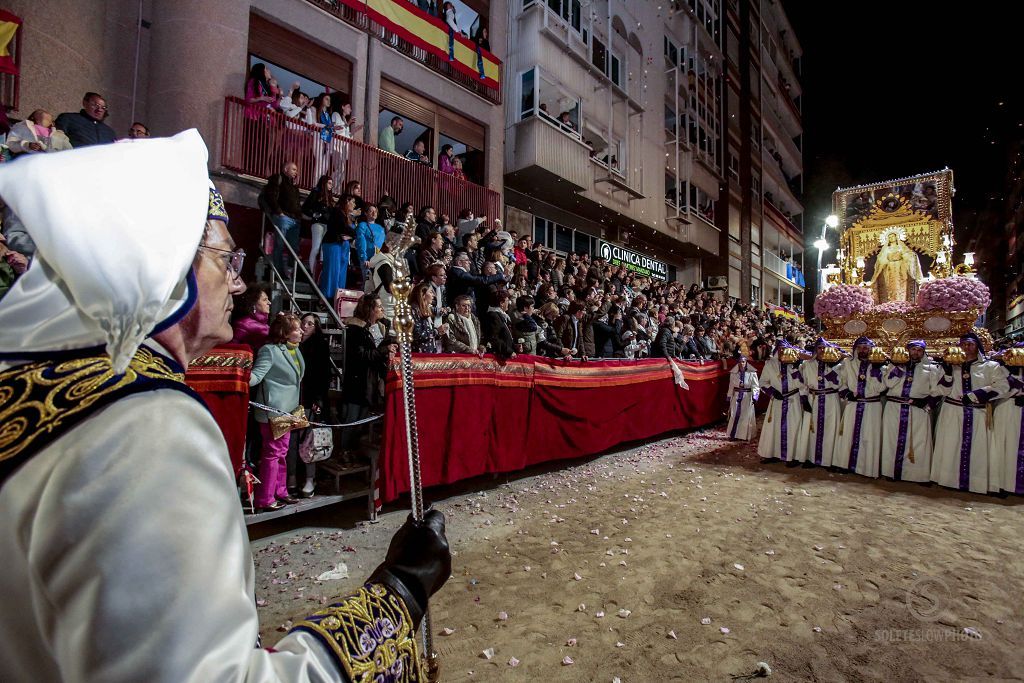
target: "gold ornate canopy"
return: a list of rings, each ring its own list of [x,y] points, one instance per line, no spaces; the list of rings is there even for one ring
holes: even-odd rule
[[[953,175],[950,169],[871,184],[837,189],[833,196],[833,212],[840,217],[841,240],[839,262],[842,281],[854,284],[859,283],[857,268],[859,258],[866,261],[877,253],[890,233],[895,233],[910,248],[922,255],[948,262],[951,255],[952,237],[951,199],[953,192]],[[945,257],[935,258],[943,251]]]

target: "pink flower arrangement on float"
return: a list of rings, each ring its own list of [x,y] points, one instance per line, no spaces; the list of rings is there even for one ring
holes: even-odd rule
[[[912,302],[906,301],[893,301],[875,305],[870,309],[874,313],[897,315],[910,313],[919,310],[917,306]]]
[[[990,289],[981,281],[972,277],[960,276],[953,276],[932,281],[922,284],[918,292],[917,301],[919,309],[926,310],[961,311],[980,309],[985,310],[991,303]]]
[[[839,284],[831,287],[817,296],[814,303],[814,313],[820,318],[841,318],[867,312],[872,308],[873,300],[870,290],[860,286],[845,284]]]

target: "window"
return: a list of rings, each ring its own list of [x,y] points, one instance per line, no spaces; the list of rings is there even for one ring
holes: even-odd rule
[[[715,218],[715,207],[716,201],[708,194],[695,185],[685,180],[681,185],[681,198],[685,203],[680,208],[697,214],[710,223],[714,224]]]
[[[664,55],[669,64],[673,66],[678,67],[680,63],[679,58],[679,49],[669,37],[665,35],[664,40]]]
[[[442,133],[439,136],[439,150],[448,144],[452,145],[455,158],[461,159],[463,166],[463,171],[469,181],[483,186],[486,173],[484,165],[484,157],[482,151]]]
[[[740,180],[740,164],[738,156],[734,150],[730,149],[728,161],[728,169],[730,177],[738,183]]]
[[[422,123],[388,109],[381,109],[377,121],[378,131],[390,125],[392,120],[396,116],[400,116],[404,122],[404,126],[401,132],[395,136],[395,152],[401,155],[412,148],[417,141],[423,141],[426,147],[428,156],[432,154],[433,146],[433,129]]]
[[[541,75],[538,66],[521,73],[521,98],[520,121],[533,116],[537,116],[558,128],[563,132],[577,139],[581,139],[581,103],[578,97],[574,96]]]
[[[531,69],[521,74],[521,105],[520,118],[521,120],[534,115],[536,104],[535,75],[535,69]]]
[[[666,203],[673,207],[678,207],[678,195],[677,178],[672,174],[666,171],[665,176],[665,199]]]
[[[664,106],[664,125],[669,138],[671,139],[675,138],[677,130],[676,120],[674,110],[667,105]]]
[[[556,230],[555,249],[559,251],[568,253],[573,250],[573,231],[565,226],[557,225]]]
[[[547,3],[552,12],[568,23],[576,32],[581,32],[582,28],[582,6],[580,0],[547,0]],[[526,7],[528,3],[532,4],[533,0],[526,0],[523,7]]]
[[[592,39],[592,64],[599,69],[602,73],[607,74],[607,51],[604,44],[596,37]]]
[[[761,182],[760,178],[758,174],[754,173],[751,177],[751,190],[753,198],[757,201],[760,201],[761,193]]]
[[[610,60],[610,72],[607,74],[614,84],[620,88],[623,88],[623,80],[621,76],[621,71],[620,66],[621,62],[620,57],[613,53],[612,52]]]
[[[597,239],[589,234],[574,230],[539,216],[534,216],[534,239],[535,243],[562,253],[579,252],[593,253],[596,246]]]
[[[612,140],[607,151],[603,154],[593,157],[596,162],[614,172],[618,175],[623,176],[626,168],[625,157],[625,151],[622,142],[618,140]]]

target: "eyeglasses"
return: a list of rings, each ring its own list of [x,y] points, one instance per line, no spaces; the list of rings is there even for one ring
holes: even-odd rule
[[[215,248],[204,245],[200,245],[199,249],[204,249],[220,253],[226,255],[226,259],[228,270],[236,277],[240,277],[246,254],[244,249],[227,250]]]

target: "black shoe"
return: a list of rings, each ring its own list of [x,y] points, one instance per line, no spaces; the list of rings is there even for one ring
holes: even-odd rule
[[[771,457],[769,458],[762,458],[761,461],[762,464],[769,464],[779,462],[780,460],[779,458]]]
[[[298,499],[291,496],[290,494],[286,496],[277,498],[277,501],[289,505],[298,503]]]
[[[314,491],[308,491],[310,492],[303,491],[298,492],[295,496],[300,499],[306,499],[310,498],[314,496]]]
[[[815,467],[817,465],[812,461],[804,461],[801,465],[802,467],[807,469]]]
[[[791,460],[786,462],[786,467],[791,468],[797,467],[802,463],[798,461],[795,461]]]

